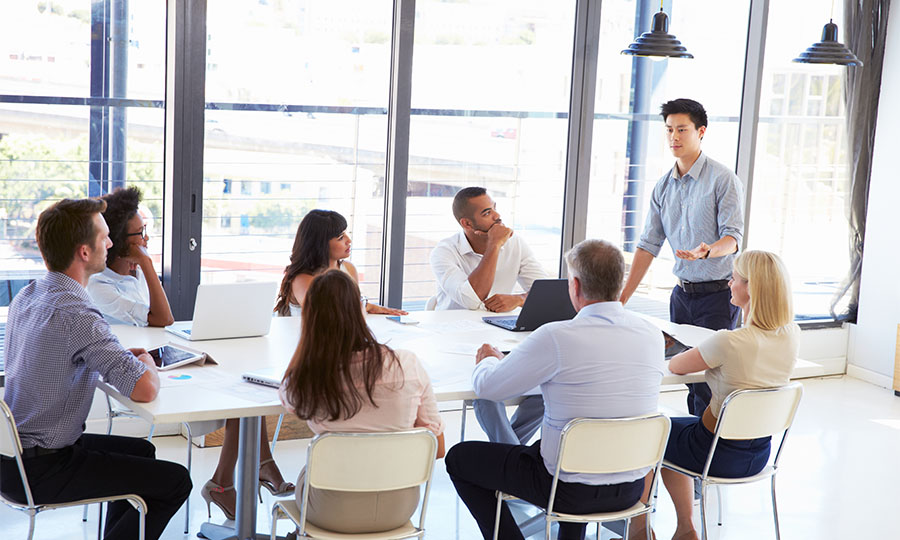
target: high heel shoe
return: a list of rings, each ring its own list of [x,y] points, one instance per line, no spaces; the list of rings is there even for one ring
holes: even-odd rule
[[[228,491],[234,491],[234,485],[225,487],[220,486],[211,480],[208,480],[201,489],[201,495],[207,505],[208,517],[211,518],[211,503],[219,507],[220,509],[225,515],[228,520],[235,520],[235,512],[234,508],[228,508],[222,503],[214,499],[213,498],[212,493],[223,494]]]
[[[261,492],[261,488],[265,487],[273,496],[284,496],[293,493],[295,489],[295,485],[290,482],[284,481],[277,487],[272,481],[260,478],[259,481],[259,492],[260,500],[262,500]],[[271,458],[260,462],[260,470],[264,466],[270,463],[274,463],[274,459]]]

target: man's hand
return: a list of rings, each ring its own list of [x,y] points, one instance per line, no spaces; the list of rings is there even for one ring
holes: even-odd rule
[[[505,312],[510,311],[524,304],[524,296],[522,295],[495,294],[484,301],[485,308],[494,312]]]
[[[156,364],[152,357],[145,349],[141,348],[134,348],[128,350],[137,357],[137,359],[147,366],[149,370],[158,371]]]
[[[488,244],[498,248],[502,247],[508,240],[512,236],[514,231],[510,228],[507,227],[500,221],[493,224],[487,232],[476,231],[475,234],[487,236]]]
[[[142,355],[143,354],[148,354],[147,350],[143,348],[131,348],[127,349],[135,356],[138,357]]]
[[[505,356],[502,352],[493,346],[489,344],[483,344],[476,353],[476,365],[481,362],[484,358],[489,357],[495,357],[501,360]]]
[[[679,258],[687,260],[697,260],[707,258],[712,246],[702,242],[701,244],[692,250],[676,250],[675,255]]]

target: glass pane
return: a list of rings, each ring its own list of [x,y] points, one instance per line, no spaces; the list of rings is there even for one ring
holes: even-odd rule
[[[116,1],[58,0],[51,2],[6,2],[0,21],[0,137],[0,305],[3,311],[20,287],[46,272],[33,236],[38,214],[60,198],[75,198],[102,195],[116,187],[135,184],[142,188],[152,255],[159,270],[162,250],[160,237],[162,216],[165,32],[165,3]]]
[[[792,59],[821,37],[822,27],[829,14],[821,4],[810,0],[772,3],[770,7],[761,98],[761,111],[773,111],[768,116],[761,113],[749,220],[748,247],[774,251],[782,256],[792,276],[796,314],[801,319],[828,317],[832,297],[848,269],[848,225],[845,213],[849,195],[849,176],[844,104],[841,98],[843,70],[851,68],[793,63]],[[787,114],[777,114],[769,104],[777,95],[781,100],[781,81],[789,78],[791,82]],[[842,17],[842,2],[836,2],[833,17],[838,22]]]
[[[288,262],[298,224],[308,210],[318,208],[338,211],[348,220],[353,246],[351,260],[358,268],[363,295],[377,297],[380,287],[386,133],[392,3],[387,0],[326,0],[297,3],[281,2],[244,4],[210,3],[208,7],[208,47],[206,133],[204,156],[204,189],[201,282],[216,282],[249,279],[279,280]],[[290,63],[274,51],[290,51]]]
[[[709,125],[702,146],[703,153],[731,167],[735,164],[747,28],[721,24],[722,20],[745,21],[749,12],[749,1],[723,2],[713,0],[667,3],[666,12],[670,14],[670,30],[694,56],[693,60],[632,57],[620,54],[638,34],[650,30],[650,17],[658,8],[658,4],[628,0],[606,0],[601,11],[600,51],[593,137],[587,228],[587,237],[602,238],[623,246],[628,262],[643,230],[651,193],[657,181],[673,167],[674,158],[666,144],[665,129],[659,110],[662,103],[675,98],[691,98],[703,104],[708,113]],[[676,280],[671,272],[674,256],[671,249],[665,244],[637,291],[637,297],[660,300],[660,316],[669,317],[665,304]],[[636,17],[642,15],[647,20],[646,27],[635,28]]]
[[[406,309],[421,309],[436,289],[428,259],[437,242],[461,230],[451,214],[451,198],[464,186],[484,186],[495,201],[504,223],[522,235],[550,276],[558,276],[566,153],[568,104],[574,27],[574,1],[546,3],[503,0],[448,2],[419,0],[416,4],[416,17],[412,104],[403,300]]]

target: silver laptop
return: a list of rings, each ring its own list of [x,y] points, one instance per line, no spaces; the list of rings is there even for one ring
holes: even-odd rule
[[[242,374],[242,379],[247,382],[276,388],[280,387],[286,368],[287,367],[270,367],[249,371]]]
[[[165,328],[169,332],[190,341],[261,336],[269,333],[277,289],[276,282],[243,282],[224,284],[202,284],[198,287],[192,321],[178,322]]]

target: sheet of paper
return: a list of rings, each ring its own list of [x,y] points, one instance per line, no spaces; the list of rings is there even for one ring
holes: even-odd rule
[[[233,384],[220,387],[217,389],[220,391],[241,399],[257,403],[266,403],[278,400],[277,389],[246,382],[234,382]]]

